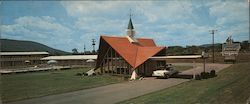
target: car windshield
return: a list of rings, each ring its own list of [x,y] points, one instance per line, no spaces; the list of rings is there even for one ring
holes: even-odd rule
[[[157,68],[159,69],[155,69],[158,70],[163,70],[165,69]]]
[[[167,70],[173,70],[173,68],[172,67],[168,67],[168,68],[165,69]]]

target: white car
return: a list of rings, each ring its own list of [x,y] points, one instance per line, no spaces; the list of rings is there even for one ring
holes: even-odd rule
[[[167,67],[169,68],[163,68],[162,70],[162,68],[155,71],[154,70],[152,76],[157,77],[164,78],[168,78],[173,75],[180,73],[179,72],[171,67]]]

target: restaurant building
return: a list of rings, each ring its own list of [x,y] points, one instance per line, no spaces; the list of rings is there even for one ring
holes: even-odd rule
[[[133,72],[140,76],[151,76],[154,69],[155,71],[157,67],[165,64],[165,60],[151,60],[150,57],[157,56],[165,56],[166,54],[166,47],[160,47],[156,45],[153,39],[145,38],[136,38],[135,36],[135,32],[133,24],[131,18],[130,18],[127,30],[127,35],[125,36],[106,36],[104,35],[100,36],[99,49],[99,51],[97,59],[96,67],[95,69],[100,71],[102,73],[108,74],[123,75],[127,75],[131,76]]]

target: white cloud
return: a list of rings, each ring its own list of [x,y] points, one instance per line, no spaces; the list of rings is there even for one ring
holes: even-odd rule
[[[98,35],[94,37],[96,35],[89,35],[92,34],[96,34],[100,33],[99,35],[104,34],[112,34],[119,35],[124,34],[127,26],[128,19],[129,9],[132,9],[133,18],[135,27],[139,36],[143,36],[142,33],[148,34],[155,30],[149,30],[152,29],[156,29],[156,27],[161,27],[156,23],[170,23],[174,21],[183,21],[191,19],[195,16],[192,12],[192,3],[188,1],[179,2],[177,1],[158,1],[156,2],[150,1],[100,1],[63,1],[61,3],[65,8],[67,12],[70,16],[76,17],[77,19],[74,26],[78,29],[83,33],[82,37],[86,37],[98,38]],[[148,26],[152,23],[152,27]],[[162,33],[161,31],[156,33]],[[155,33],[157,32],[152,32]]]
[[[209,12],[211,16],[214,16],[218,18],[216,22],[219,25],[225,25],[227,23],[244,22],[249,22],[249,10],[247,1],[241,0],[243,1],[227,1],[229,0],[222,2],[217,2],[210,6]]]
[[[210,16],[212,16],[216,18],[216,26],[215,26],[218,30],[217,37],[219,42],[224,42],[227,36],[232,35],[235,40],[240,41],[245,40],[248,38],[249,32],[249,5],[246,0],[241,0],[237,1],[233,0],[227,0],[225,1],[216,1],[212,2],[208,5],[209,7],[209,12]]]
[[[22,39],[33,40],[44,43],[54,47],[59,47],[64,50],[71,51],[71,48],[78,48],[79,50],[83,50],[83,44],[86,44],[87,48],[91,50],[91,39],[95,39],[98,41],[100,35],[116,35],[120,36],[124,34],[127,27],[129,16],[129,9],[132,9],[132,16],[137,35],[137,37],[146,37],[155,39],[160,45],[181,45],[204,44],[210,43],[211,37],[208,30],[213,29],[218,29],[216,41],[223,42],[228,35],[228,33],[232,33],[236,39],[243,40],[249,33],[248,26],[249,28],[249,20],[248,5],[245,0],[237,1],[219,1],[215,0],[209,1],[184,0],[186,1],[173,0],[169,1],[61,1],[60,4],[65,8],[66,14],[68,14],[70,21],[65,21],[69,18],[64,19],[66,24],[60,23],[56,18],[49,16],[43,16],[39,17],[29,16],[20,17],[16,19],[14,24],[10,25],[3,25],[3,32],[5,37],[15,37],[18,39]]]
[[[67,12],[70,16],[83,16],[94,15],[98,15],[100,13],[106,12],[105,13],[117,11],[123,7],[125,6],[123,5],[129,5],[129,2],[127,1],[62,1],[61,3],[65,8]]]
[[[160,21],[164,20],[165,21],[173,21],[181,20],[192,19],[194,14],[192,12],[193,8],[192,7],[192,3],[188,1],[159,1],[157,2],[151,2],[146,4],[146,5],[143,3],[138,4],[138,6],[136,8],[141,12],[148,18],[150,22],[155,22],[156,20]]]
[[[67,36],[71,34],[71,30],[69,28],[65,27],[64,26],[60,24],[55,22],[55,18],[48,16],[37,17],[29,16],[23,16],[25,17],[20,17],[15,20],[17,26],[19,26],[24,29],[35,31],[44,31],[48,32],[52,31],[56,33],[54,34],[50,34],[53,35],[62,35]],[[63,34],[57,34],[62,32],[63,30]]]
[[[133,13],[135,18],[141,19],[142,18],[147,17],[147,20],[144,21],[154,22],[160,19],[179,20],[187,19],[191,19],[193,14],[192,11],[192,3],[189,1],[62,1],[61,3],[65,8],[68,14],[71,16],[82,18],[91,17],[99,17],[97,16],[109,17],[118,16],[119,18],[123,16],[123,17],[127,16],[128,18],[129,10],[130,9],[132,9],[132,13]]]
[[[3,25],[1,26],[2,30],[2,37],[5,38],[17,39],[26,40],[32,40],[38,42],[54,47],[62,49],[66,48],[65,47],[64,45],[69,46],[68,43],[69,45],[72,41],[71,37],[73,32],[71,29],[64,26],[56,22],[56,19],[52,17],[48,16],[35,17],[33,16],[23,16],[25,17],[20,17],[16,19],[15,18],[15,23],[10,25]]]
[[[153,38],[157,40],[161,43],[166,43],[163,41],[172,41],[171,45],[172,44],[180,45],[189,44],[199,44],[210,43],[210,38],[209,29],[218,29],[218,35],[222,37],[219,41],[225,40],[223,38],[227,37],[229,33],[233,31],[237,28],[239,32],[234,32],[235,34],[248,33],[250,32],[245,30],[247,29],[249,20],[248,15],[248,4],[244,1],[225,1],[202,1],[198,2],[190,1],[127,1],[86,1],[62,2],[69,15],[79,18],[74,25],[80,29],[89,32],[85,34],[91,34],[91,32],[100,32],[104,33],[109,30],[114,33],[123,33],[126,27],[128,18],[127,14],[130,8],[131,8],[134,15],[133,17],[135,27],[137,31],[138,37],[148,37]],[[209,9],[207,15],[203,15],[207,13],[198,13],[194,11],[203,8]],[[202,24],[196,24],[202,20]],[[199,19],[205,17],[207,16],[207,19]],[[232,26],[227,24],[235,24]],[[123,20],[125,16],[127,19]],[[215,20],[214,24],[210,24],[214,22]]]
[[[127,21],[121,20],[118,19],[114,20],[103,18],[95,17],[97,18],[92,17],[94,18],[79,18],[75,23],[75,27],[80,30],[82,30],[86,33],[97,33],[104,32],[100,34],[115,34],[119,35],[123,33],[126,27]]]
[[[161,44],[170,45],[189,45],[200,44],[204,44],[209,43],[208,39],[210,39],[209,31],[208,30],[212,27],[206,26],[200,26],[195,24],[181,23],[179,24],[172,24],[162,25],[159,27],[157,28],[160,28],[166,31],[157,32],[157,31],[150,33],[155,35],[150,35],[150,38],[153,38]],[[154,30],[153,28],[152,30]]]

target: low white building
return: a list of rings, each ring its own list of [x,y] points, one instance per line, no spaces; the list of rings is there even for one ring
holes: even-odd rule
[[[49,56],[49,53],[47,52],[0,52],[1,60],[0,59],[1,64],[1,68],[14,68],[27,67],[36,66],[44,63],[40,60],[41,58]]]
[[[45,60],[48,61],[53,60],[57,61],[56,65],[65,66],[72,66],[87,67],[94,66],[95,64],[96,58],[97,60],[97,55],[67,55],[65,56],[51,56],[42,58],[41,60]],[[90,60],[92,61],[89,61]]]

